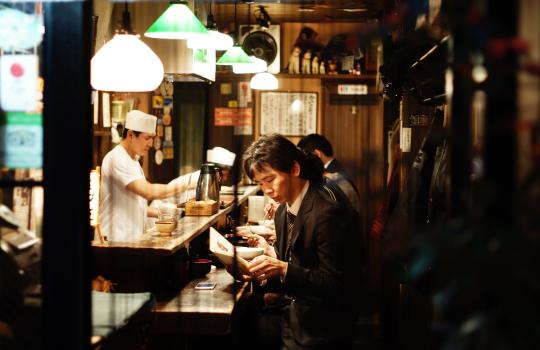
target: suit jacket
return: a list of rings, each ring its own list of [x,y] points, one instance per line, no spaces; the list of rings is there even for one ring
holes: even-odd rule
[[[358,242],[359,234],[354,230],[359,230],[346,207],[341,204],[329,187],[318,184],[311,184],[302,202],[292,230],[292,245],[287,273],[281,285],[285,293],[292,298],[289,311],[288,326],[293,339],[283,339],[288,348],[301,348],[305,346],[317,348],[326,348],[351,336],[357,316],[357,305],[363,258],[361,246]],[[277,240],[276,251],[280,260],[287,260],[285,255],[288,242],[287,231],[286,207],[283,203],[277,210],[275,217]]]
[[[339,173],[343,178],[347,180],[354,189],[354,192],[355,190],[357,197],[359,194],[358,189],[354,183],[353,179],[345,168],[338,160],[334,158],[328,165],[325,171],[329,173]]]
[[[347,175],[346,169],[343,166],[338,160],[334,158],[328,165],[326,169],[324,169],[328,172],[332,173],[336,173],[336,172],[341,174],[345,177],[349,177]]]

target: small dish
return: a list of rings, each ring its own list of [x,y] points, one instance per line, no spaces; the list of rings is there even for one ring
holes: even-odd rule
[[[260,220],[258,221],[258,225],[263,226],[269,227],[273,227],[274,225],[274,220],[270,220],[269,219],[265,220]]]
[[[248,226],[251,233],[260,235],[262,236],[267,235],[271,233],[271,229],[266,226],[257,225]]]
[[[155,224],[156,230],[161,233],[165,233],[170,234],[176,227],[176,222],[174,221],[156,221]]]
[[[237,246],[236,249],[236,253],[238,256],[243,258],[247,260],[250,260],[258,256],[263,254],[264,250],[263,248],[255,247],[249,247]]]

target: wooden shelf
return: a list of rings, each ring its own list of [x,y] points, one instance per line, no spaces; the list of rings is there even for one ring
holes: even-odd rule
[[[377,74],[364,74],[360,75],[344,74],[296,74],[280,73],[275,75],[279,79],[310,79],[333,80],[347,81],[362,82],[370,82],[374,83],[377,77]],[[247,77],[251,78],[254,74],[235,74],[231,72],[216,72],[216,78],[227,79],[246,79]]]
[[[96,137],[106,137],[111,136],[111,134],[110,130],[97,130],[93,132],[93,136]]]

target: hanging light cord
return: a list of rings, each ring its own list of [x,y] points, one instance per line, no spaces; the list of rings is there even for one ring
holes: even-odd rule
[[[128,3],[126,0],[124,10],[122,14],[122,23],[121,27],[117,32],[117,33],[126,34],[134,34],[133,30],[131,26],[131,21],[130,14],[128,10]]]

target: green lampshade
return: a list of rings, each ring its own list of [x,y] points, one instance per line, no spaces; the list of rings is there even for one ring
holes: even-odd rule
[[[178,1],[174,2],[171,2],[167,9],[148,29],[144,35],[151,38],[170,39],[178,39],[203,40],[208,37],[208,32],[205,27],[186,5],[186,1]]]
[[[252,60],[239,45],[235,45],[224,53],[216,63],[216,64],[221,65],[247,64],[252,64]]]

